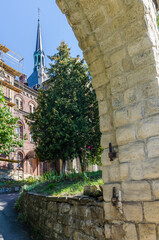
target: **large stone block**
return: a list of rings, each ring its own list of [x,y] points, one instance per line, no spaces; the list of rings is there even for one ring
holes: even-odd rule
[[[112,120],[110,115],[109,114],[105,114],[105,115],[100,116],[100,130],[102,133],[105,132],[110,132],[112,129]]]
[[[140,139],[144,139],[155,136],[159,135],[159,116],[154,116],[156,117],[149,117],[151,118],[141,120],[138,125],[138,138]]]
[[[125,232],[125,238],[123,239],[130,240],[138,240],[136,228],[135,224],[127,223],[123,225],[123,229]]]
[[[112,221],[121,220],[122,218],[121,214],[118,209],[113,206],[111,202],[110,203],[106,203],[105,201],[104,205],[105,215],[105,220],[108,221]]]
[[[143,166],[143,165],[142,161],[131,161],[129,167],[130,165],[130,175],[132,180],[140,180],[144,179]]]
[[[100,70],[101,71],[99,75],[98,73],[98,76],[94,76],[92,79],[93,88],[95,89],[100,87],[108,83],[109,83],[109,79],[105,72]]]
[[[110,238],[114,240],[125,239],[125,231],[123,229],[123,225],[118,224],[114,224],[112,227],[112,238]]]
[[[108,183],[110,180],[109,181],[109,176],[108,167],[107,166],[103,166],[102,169],[102,178],[104,183]]]
[[[152,188],[153,194],[155,198],[155,199],[159,199],[159,180],[155,180],[157,181],[153,181],[152,184]]]
[[[140,240],[156,240],[156,225],[154,224],[139,224],[139,232]]]
[[[123,209],[124,215],[126,219],[126,221],[140,222],[143,221],[143,214],[142,207],[141,203],[128,203],[130,204],[126,203],[123,203]]]
[[[110,85],[111,83],[111,93],[113,94],[125,91],[126,90],[128,85],[127,84],[126,77],[124,75],[121,75],[117,76],[115,78],[111,78]]]
[[[144,205],[144,214],[146,222],[155,223],[159,223],[159,202],[157,201],[155,202],[145,202]]]
[[[109,173],[110,181],[113,182],[119,182],[120,180],[120,170],[118,162],[117,164],[112,164],[114,165],[109,166]]]
[[[108,111],[108,102],[106,101],[100,101],[99,104],[99,115],[101,116],[107,113]]]
[[[159,157],[159,137],[156,137],[148,139],[147,147],[148,151],[148,157],[151,158],[155,157]]]
[[[124,97],[123,93],[120,93],[112,95],[112,103],[113,109],[115,109],[122,108],[124,105]]]
[[[128,125],[130,126],[121,127],[116,130],[116,140],[118,145],[126,144],[132,142],[136,141],[136,130],[134,125]]]
[[[139,55],[138,54],[142,49],[142,51],[148,49],[152,47],[152,44],[150,40],[147,35],[145,35],[140,38],[135,40],[135,41],[128,44],[128,52],[131,57],[135,55]]]
[[[114,111],[114,119],[115,127],[120,127],[125,125],[129,123],[129,119],[127,107],[126,109],[125,107]]]
[[[150,184],[144,181],[137,181],[133,182],[128,182],[122,183],[122,200],[125,201],[147,201],[151,200],[151,191]]]
[[[119,168],[120,166],[120,181],[124,181],[128,179],[129,177],[129,164],[127,163],[124,163],[120,164]]]
[[[159,158],[155,159],[150,159],[146,161],[143,161],[143,168],[144,174],[144,178],[148,179],[152,179],[159,178]]]
[[[139,141],[136,142],[127,144],[124,145],[126,146],[119,146],[119,158],[120,162],[136,161],[140,160],[144,160],[145,158],[145,147],[143,142]]]
[[[149,116],[159,113],[159,98],[151,98],[147,100],[145,110],[145,116]]]

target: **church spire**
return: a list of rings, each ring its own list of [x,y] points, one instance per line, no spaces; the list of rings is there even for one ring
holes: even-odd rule
[[[38,22],[37,35],[36,44],[36,48],[35,52],[40,52],[38,51],[43,52],[42,43],[41,31],[40,22],[40,9],[38,9]]]
[[[38,23],[37,32],[36,47],[34,54],[34,71],[40,69],[38,68],[43,68],[45,63],[44,62],[45,55],[43,50],[42,43],[41,31],[40,22],[40,9],[38,9]]]
[[[28,84],[28,86],[34,88],[34,89],[38,89],[47,78],[48,78],[46,73],[45,72],[45,56],[42,45],[41,27],[40,26],[40,9],[38,9],[38,23],[37,32],[36,47],[35,51],[33,55],[34,59],[34,67],[33,72],[27,80]]]

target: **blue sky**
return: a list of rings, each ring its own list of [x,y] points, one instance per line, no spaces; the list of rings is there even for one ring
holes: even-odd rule
[[[56,48],[59,46],[60,42],[64,40],[71,48],[71,56],[81,55],[82,57],[82,53],[78,45],[78,43],[71,28],[68,24],[65,16],[61,12],[57,6],[54,0],[1,0],[0,27],[0,43],[4,45],[10,49],[24,58],[24,73],[29,76],[33,70],[33,54],[35,50],[38,16],[38,8],[40,8],[40,16],[43,46],[46,58],[46,66],[48,66],[49,60],[47,59],[47,55],[52,55],[57,52]]]

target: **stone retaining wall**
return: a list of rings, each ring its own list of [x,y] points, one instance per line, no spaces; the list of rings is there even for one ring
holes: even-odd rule
[[[75,197],[70,198],[62,197],[59,198],[55,197],[48,197],[30,193],[24,192],[24,193],[20,201],[21,211],[27,220],[31,225],[35,229],[42,235],[43,239],[48,240],[105,240],[104,225],[104,219],[103,202],[98,202],[92,199]]]

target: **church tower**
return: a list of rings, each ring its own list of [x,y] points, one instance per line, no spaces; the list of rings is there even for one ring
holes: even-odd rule
[[[30,76],[27,81],[28,82],[28,86],[34,88],[34,89],[38,89],[42,84],[43,82],[47,80],[47,76],[45,72],[45,56],[42,45],[41,29],[40,24],[40,17],[38,17],[37,37],[36,42],[36,46],[35,51],[33,55],[34,61],[34,67],[33,72]]]

